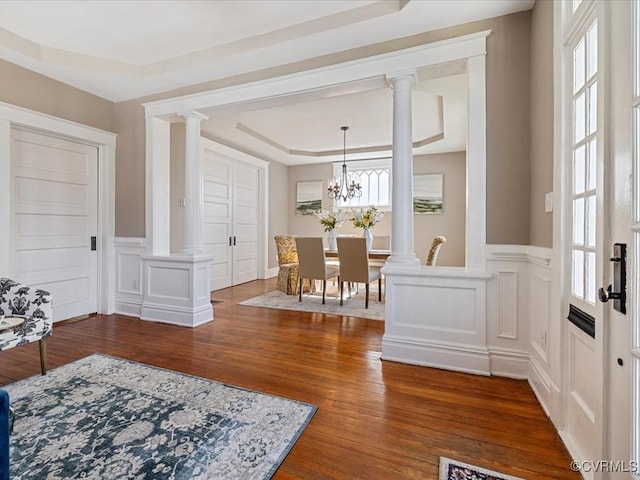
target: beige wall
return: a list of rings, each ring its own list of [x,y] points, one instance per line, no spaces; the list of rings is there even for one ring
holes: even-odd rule
[[[8,62],[0,59],[0,101],[19,106],[111,132],[116,132],[116,125],[114,103]]]
[[[116,198],[115,207],[116,223],[115,228],[116,236],[129,237],[145,237],[145,132],[144,109],[136,100],[115,104],[115,112],[118,134],[116,148]]]
[[[438,259],[438,265],[455,266],[465,266],[466,178],[466,152],[456,152],[454,153],[415,156],[414,161],[414,173],[444,173],[443,193],[444,197],[444,213],[440,215],[414,215],[414,248],[416,254],[424,264],[432,238],[439,235],[447,236],[447,242],[441,249]],[[295,210],[296,194],[296,183],[302,181],[323,181],[323,190],[327,185],[327,180],[333,176],[332,164],[316,164],[307,166],[289,166],[289,199],[287,207],[289,222],[289,233],[304,236],[326,236],[316,216],[297,216]],[[392,212],[387,212],[373,231],[375,235],[391,235]],[[337,234],[362,234],[362,230],[354,228],[347,220],[339,230]],[[323,195],[323,209],[331,209],[333,202]]]
[[[289,176],[288,167],[278,162],[272,161],[269,166],[269,198],[268,239],[268,268],[278,267],[277,254],[274,238],[275,235],[286,234],[289,230],[289,218],[287,214],[289,202],[288,191],[288,186]]]
[[[487,244],[529,244],[530,170],[529,166],[530,140],[529,90],[530,84],[530,11],[495,19],[491,27],[493,31],[487,42],[487,235]]]
[[[487,202],[487,243],[529,244],[530,193],[529,94],[531,12],[515,14],[430,32],[286,65],[249,73],[139,99],[138,103],[263,79],[406,48],[474,32],[491,29],[487,42],[487,171],[488,175]],[[136,237],[144,226],[144,137],[126,140],[118,151],[125,158],[117,160],[119,168],[125,162],[126,173],[117,172],[118,181],[126,181],[126,187],[117,186],[117,195],[126,195],[127,202],[118,198],[116,214],[116,229],[119,235]],[[122,117],[118,115],[118,133],[127,128],[131,134],[144,131],[144,113],[142,109],[134,109],[127,105],[117,104],[118,108],[136,117],[126,119],[126,127],[121,124]],[[120,206],[127,204],[132,191],[138,192],[141,208],[125,209]]]
[[[531,169],[530,245],[552,248],[553,228],[552,213],[544,213],[544,194],[553,190],[553,130],[554,126],[553,103],[553,2],[537,0],[533,9],[531,31],[532,38],[531,51]]]

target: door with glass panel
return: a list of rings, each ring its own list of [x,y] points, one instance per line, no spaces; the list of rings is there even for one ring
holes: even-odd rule
[[[567,303],[570,321],[565,330],[564,424],[562,434],[576,460],[586,461],[585,478],[640,479],[632,461],[640,460],[638,453],[638,362],[637,261],[640,242],[640,211],[638,207],[638,115],[640,92],[638,85],[638,13],[633,2],[575,2],[569,16],[566,41],[569,62],[565,63],[565,79],[570,79],[571,118],[566,122],[565,139],[569,145],[567,176],[571,185],[568,221],[571,240],[568,246],[570,268],[567,277]],[[622,264],[621,251],[613,245],[626,245],[628,279],[626,313],[619,302],[615,309],[611,298],[622,288],[616,284],[614,266]],[[601,298],[605,303],[596,300],[596,290],[601,286]]]
[[[564,310],[567,315],[563,337],[564,373],[563,377],[564,423],[561,433],[573,456],[578,460],[593,460],[603,458],[604,447],[603,436],[604,377],[603,366],[604,353],[603,304],[596,300],[597,287],[603,282],[604,266],[608,248],[603,217],[605,188],[603,175],[604,163],[603,71],[605,66],[600,50],[603,35],[600,23],[602,4],[586,2],[563,2],[564,31],[563,72],[564,87],[563,102],[565,115],[563,132],[564,186],[564,237],[565,281]]]

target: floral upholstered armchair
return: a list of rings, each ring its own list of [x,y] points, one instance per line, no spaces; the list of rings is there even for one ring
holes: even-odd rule
[[[274,237],[276,245],[278,258],[279,270],[277,282],[277,289],[282,291],[289,295],[293,295],[297,293],[298,281],[298,257],[296,247],[295,237],[291,235],[279,235]]]
[[[279,235],[274,237],[277,249],[279,269],[277,281],[277,289],[282,291],[289,295],[294,295],[298,294],[299,282],[298,283],[299,273],[299,269],[298,256],[295,238],[293,235]],[[310,280],[305,280],[303,286],[303,292],[315,291],[315,283]]]
[[[2,330],[0,325],[0,352],[11,348],[36,341],[40,341],[40,354],[42,375],[46,374],[47,369],[46,348],[46,338],[52,334],[52,299],[49,292],[24,285],[7,278],[0,278],[0,317],[24,317],[24,322],[14,328]]]
[[[442,244],[446,243],[446,237],[442,236],[436,236],[433,240],[428,253],[426,261],[426,266],[435,266],[437,261],[438,254],[442,245]]]

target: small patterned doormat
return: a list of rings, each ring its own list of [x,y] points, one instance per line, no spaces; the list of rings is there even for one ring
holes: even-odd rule
[[[497,472],[489,470],[444,457],[440,457],[440,473],[439,480],[523,480],[522,478],[507,475]]]
[[[263,480],[271,477],[308,424],[317,409],[313,405],[240,388],[206,379],[102,355],[96,354],[52,370],[45,376],[38,375],[6,386],[16,414],[13,434],[10,439],[11,457],[11,479],[62,479],[81,478],[87,480],[131,479],[142,480],[250,479]]]

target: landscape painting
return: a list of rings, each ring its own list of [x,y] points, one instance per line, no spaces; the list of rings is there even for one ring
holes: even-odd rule
[[[443,174],[425,174],[421,175],[414,175],[413,214],[439,214],[443,213]]]
[[[322,181],[311,181],[307,182],[297,182],[296,213],[296,215],[313,215],[314,212],[322,209],[322,188],[323,184]]]

